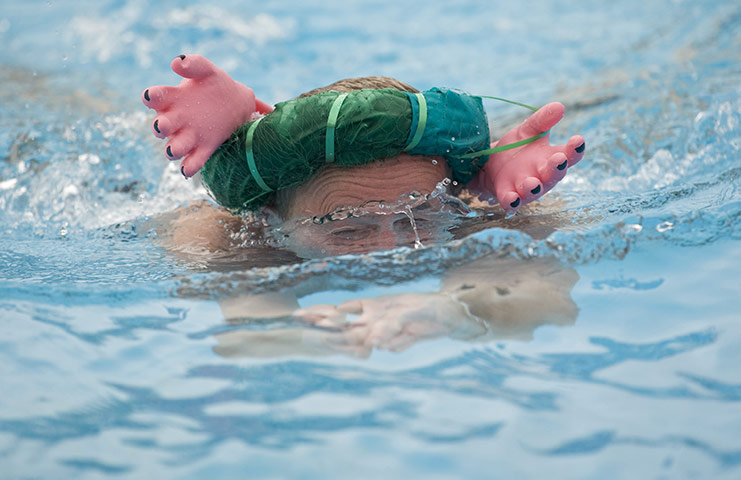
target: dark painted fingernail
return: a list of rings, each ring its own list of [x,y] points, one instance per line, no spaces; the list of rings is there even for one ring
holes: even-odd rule
[[[173,155],[171,149],[171,148],[168,144],[166,151],[166,152],[169,157],[172,157]]]
[[[520,198],[517,198],[516,200],[510,203],[510,206],[513,208],[515,208],[519,206],[520,204]]]
[[[585,149],[585,143],[582,143],[581,145],[575,148],[575,151],[578,153],[582,153]]]
[[[182,60],[185,60],[186,55],[182,54],[180,56],[179,54],[179,58]]]
[[[532,194],[536,194],[540,193],[541,189],[541,185],[538,185],[537,187],[531,190],[531,192]]]
[[[181,166],[180,170],[182,175],[187,179],[188,178],[185,173],[184,170],[184,166]]]
[[[144,93],[144,97],[146,101],[150,101],[149,93],[149,89],[146,89]]]
[[[160,129],[158,127],[158,120],[159,119],[155,120],[153,126],[155,130],[157,133],[161,133]]]
[[[563,170],[567,167],[568,163],[568,160],[563,160],[565,161],[561,164],[557,165],[557,169],[559,170]]]

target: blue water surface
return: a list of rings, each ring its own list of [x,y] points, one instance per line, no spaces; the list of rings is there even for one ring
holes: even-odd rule
[[[741,7],[735,2],[687,0],[553,1],[343,2],[144,1],[0,2],[0,380],[0,479],[405,478],[722,478],[741,478],[741,242]],[[551,135],[557,144],[578,133],[587,138],[587,156],[541,204],[507,221],[497,214],[470,215],[447,240],[369,253],[299,259],[286,248],[217,259],[197,252],[168,253],[152,223],[160,215],[206,196],[197,181],[183,181],[150,132],[151,114],[140,103],[139,94],[149,85],[178,83],[168,64],[180,52],[204,54],[271,104],[344,77],[375,74],[397,77],[420,88],[447,86],[539,105],[557,99],[567,105],[566,117]],[[230,314],[229,301],[249,295],[291,292],[303,308],[355,299],[418,298],[444,288],[449,279],[494,259],[505,277],[525,272],[525,297],[519,309],[502,313],[498,326],[461,325],[442,314],[439,323],[396,322],[403,303],[372,316],[381,333],[396,332],[395,341],[358,348],[346,327],[322,328],[252,310],[250,322]],[[527,114],[513,107],[488,104],[493,133],[501,133]],[[531,265],[550,265],[545,276]],[[556,319],[545,313],[570,312]]]

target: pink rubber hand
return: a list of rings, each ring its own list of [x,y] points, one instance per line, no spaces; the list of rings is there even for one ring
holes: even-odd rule
[[[192,176],[202,168],[213,153],[238,127],[252,119],[255,112],[262,114],[269,113],[273,108],[257,99],[250,88],[232,79],[228,74],[200,55],[191,54],[177,56],[171,63],[172,70],[183,78],[179,86],[156,86],[146,89],[141,96],[144,104],[158,113],[152,125],[154,135],[159,138],[170,138],[164,150],[169,160],[185,159],[181,162],[181,172],[186,178]]]
[[[514,213],[518,208],[539,198],[550,190],[566,175],[567,169],[581,160],[584,154],[585,146],[584,138],[579,135],[571,137],[565,145],[551,146],[549,142],[549,134],[529,144],[490,155],[489,161],[479,173],[467,186],[470,190],[483,196],[494,196],[505,211],[509,214]],[[522,123],[508,132],[497,142],[493,143],[492,147],[513,143],[548,131],[562,119],[564,114],[564,106],[557,102],[552,102],[541,108]]]

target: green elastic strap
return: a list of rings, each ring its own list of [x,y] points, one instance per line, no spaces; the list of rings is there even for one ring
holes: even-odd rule
[[[348,95],[348,93],[342,93],[336,98],[331,107],[327,121],[326,138],[325,150],[326,154],[326,163],[332,163],[335,159],[335,129],[340,109],[345,99]]]
[[[482,156],[509,150],[523,146],[533,142],[549,134],[550,130],[539,134],[513,143],[502,145],[496,147],[458,156],[457,158],[476,158]]]
[[[262,117],[250,124],[247,134],[245,144],[247,161],[249,169],[256,183],[267,193],[273,190],[264,182],[257,169],[255,162],[253,151],[253,136],[257,126],[264,117]]]
[[[415,93],[416,98],[418,99],[419,109],[419,118],[417,123],[416,128],[415,134],[410,143],[404,149],[404,151],[408,151],[414,148],[419,143],[422,138],[424,131],[426,127],[427,117],[427,106],[425,98],[423,94],[419,93]]]
[[[510,144],[500,145],[496,147],[458,156],[460,158],[474,158],[517,148],[526,145],[544,137],[549,134],[550,130],[539,134]],[[525,104],[499,97],[480,95],[474,97],[481,98],[492,99],[519,106],[529,109],[537,112],[538,108]]]
[[[539,109],[538,108],[514,101],[506,99],[499,97],[480,95],[474,95],[474,97],[481,98],[491,99],[500,101],[523,107],[529,109],[533,111],[537,111]]]

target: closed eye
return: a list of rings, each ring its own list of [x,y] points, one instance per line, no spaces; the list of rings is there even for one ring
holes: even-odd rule
[[[331,234],[334,237],[339,239],[351,241],[356,240],[362,240],[367,238],[378,229],[374,226],[364,226],[362,227],[343,227],[332,231]]]

